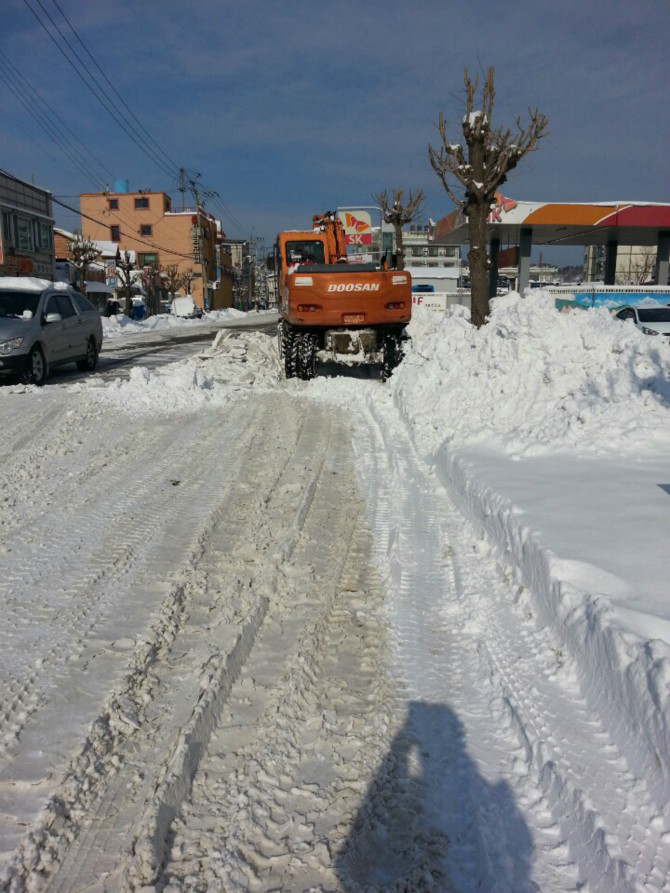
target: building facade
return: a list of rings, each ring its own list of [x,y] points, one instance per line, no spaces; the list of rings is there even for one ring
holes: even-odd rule
[[[442,268],[458,268],[460,264],[460,246],[453,245],[436,244],[433,240],[433,232],[434,226],[430,224],[411,224],[408,231],[403,230],[403,244],[405,265],[415,267]]]
[[[0,276],[31,276],[50,280],[54,278],[55,264],[53,236],[53,223],[51,193],[0,171]]]
[[[139,191],[135,192],[106,192],[80,195],[82,234],[97,242],[114,242],[122,253],[127,250],[135,252],[139,269],[150,268],[159,271],[175,265],[180,275],[191,274],[190,291],[197,305],[206,310],[223,309],[233,305],[233,282],[230,256],[221,249],[225,237],[218,221],[201,209],[173,211],[171,197],[161,192]]]

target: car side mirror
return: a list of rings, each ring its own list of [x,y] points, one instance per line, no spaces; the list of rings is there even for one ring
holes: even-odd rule
[[[47,324],[54,323],[62,321],[62,317],[60,313],[56,312],[53,312],[45,314],[44,321]]]

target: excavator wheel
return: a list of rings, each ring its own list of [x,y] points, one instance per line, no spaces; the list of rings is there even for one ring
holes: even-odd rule
[[[395,335],[386,335],[384,339],[383,346],[382,380],[385,381],[391,376],[394,368],[398,365],[402,358],[402,353],[399,340]]]
[[[302,380],[310,380],[315,376],[317,367],[317,339],[316,335],[309,333],[302,333],[299,337],[299,344],[298,348],[299,354],[299,365],[297,373]]]
[[[289,329],[284,328],[282,335],[282,347],[286,379],[294,377],[297,373],[298,357],[298,339],[295,333]]]

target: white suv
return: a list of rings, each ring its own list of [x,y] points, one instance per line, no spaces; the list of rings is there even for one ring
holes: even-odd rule
[[[74,362],[81,371],[93,371],[96,367],[103,336],[100,313],[84,296],[66,284],[25,277],[0,277],[0,376],[18,377],[37,385],[43,384],[53,366]]]

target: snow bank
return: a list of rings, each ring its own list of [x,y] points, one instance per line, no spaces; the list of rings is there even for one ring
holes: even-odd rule
[[[144,333],[169,329],[197,326],[207,322],[215,322],[231,320],[246,316],[244,312],[230,308],[225,310],[216,310],[203,314],[201,319],[187,319],[179,318],[170,314],[159,314],[143,320],[133,320],[122,314],[115,315],[108,318],[103,318],[103,335],[105,340],[117,338],[131,334]]]
[[[580,458],[628,456],[634,462],[666,458],[670,449],[670,342],[643,334],[631,324],[614,320],[605,308],[558,314],[548,293],[535,292],[525,299],[514,293],[493,302],[490,323],[478,330],[472,327],[460,307],[436,320],[435,314],[417,309],[411,325],[412,340],[406,359],[390,381],[393,399],[400,408],[421,451],[429,460],[463,512],[476,521],[499,551],[500,561],[529,591],[539,623],[551,625],[566,651],[574,659],[587,698],[598,710],[639,776],[654,780],[653,794],[662,809],[670,797],[670,642],[661,639],[667,624],[650,616],[647,626],[657,631],[652,639],[631,631],[626,612],[616,606],[611,587],[586,592],[570,580],[570,561],[553,553],[524,519],[523,506],[516,506],[481,479],[469,458],[482,448],[506,462],[540,456],[556,457],[556,489],[571,482],[562,480],[560,468]],[[638,612],[646,612],[645,592],[635,593]]]
[[[435,322],[435,314],[417,307],[410,328],[413,343],[403,364],[392,378],[395,399],[426,442],[435,448],[446,439],[451,447],[474,442],[488,443],[511,455],[540,455],[562,449],[588,454],[613,452],[633,454],[670,447],[670,344],[664,339],[644,335],[632,325],[613,319],[605,308],[559,314],[549,293],[536,291],[527,299],[515,293],[493,300],[490,323],[478,330],[470,325],[464,308],[455,308]]]

